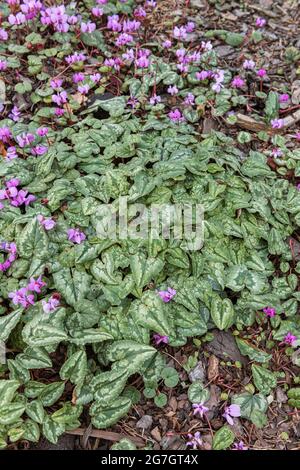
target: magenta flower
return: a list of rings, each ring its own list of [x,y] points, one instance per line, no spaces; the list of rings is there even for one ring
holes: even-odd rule
[[[264,18],[258,17],[256,20],[256,26],[260,28],[264,27],[266,23],[266,20]]]
[[[200,403],[194,404],[196,403],[192,404],[193,411],[193,415],[197,415],[198,414],[201,418],[202,419],[204,414],[210,409],[202,404],[204,403]]]
[[[20,147],[23,148],[26,146],[29,146],[35,140],[35,136],[31,133],[22,133],[22,134],[16,137],[16,139]]]
[[[167,290],[168,291],[158,291],[158,294],[165,303],[169,302],[176,294],[177,293],[176,290],[169,287]]]
[[[276,315],[276,311],[275,309],[268,306],[263,309],[263,311],[266,315],[267,317],[271,318],[275,316]]]
[[[280,103],[284,103],[288,102],[290,98],[288,94],[286,93],[279,95],[279,101]]]
[[[133,41],[134,39],[132,35],[125,33],[121,33],[118,37],[115,43],[117,47],[121,47],[126,45]]]
[[[68,236],[68,240],[74,243],[79,244],[83,242],[86,238],[86,235],[78,229],[76,229],[71,228],[70,230],[69,228],[67,232]]]
[[[169,86],[167,90],[167,92],[173,96],[177,94],[178,92],[178,87],[177,89],[176,85],[172,85],[174,86]]]
[[[150,103],[150,104],[154,105],[160,103],[161,101],[161,97],[159,95],[153,94],[149,101]]]
[[[194,31],[195,27],[195,23],[191,21],[190,21],[186,24],[185,28],[188,33],[190,33]]]
[[[48,302],[47,302],[44,300],[42,300],[42,306],[44,313],[48,314],[55,311],[58,307],[60,304],[59,300],[53,296],[49,298]]]
[[[209,71],[204,71],[206,70],[200,72],[196,72],[196,74],[195,75],[197,80],[203,81],[211,77],[211,72]]]
[[[235,76],[232,81],[231,84],[232,87],[235,88],[241,88],[245,85],[245,81],[239,76]]]
[[[285,336],[283,341],[285,342],[283,343],[289,344],[287,345],[293,346],[295,342],[298,338],[290,332],[288,332]]]
[[[16,147],[12,146],[11,146],[7,148],[6,151],[7,152],[6,157],[7,160],[11,160],[18,157],[16,149]]]
[[[0,249],[8,253],[8,258],[3,262],[5,263],[0,263],[0,271],[4,272],[5,271],[9,269],[11,265],[15,260],[17,256],[17,248],[15,243],[2,242],[0,245]]]
[[[274,119],[272,120],[271,121],[271,125],[273,129],[281,129],[284,125],[284,119]]]
[[[52,218],[45,218],[44,216],[40,215],[38,215],[37,218],[40,223],[47,231],[50,230],[55,227],[56,223]]]
[[[2,71],[6,70],[7,66],[7,61],[5,60],[0,60],[0,71]]]
[[[140,18],[145,18],[147,15],[146,11],[140,6],[136,8],[133,13],[135,17]]]
[[[12,134],[9,128],[7,127],[1,127],[0,130],[0,140],[4,143],[8,143],[8,141],[12,138]]]
[[[24,308],[27,308],[34,304],[34,295],[32,294],[28,294],[28,291],[26,287],[24,287],[14,292],[9,292],[8,297],[13,300],[12,301],[14,305],[20,305]]]
[[[84,62],[86,59],[86,57],[84,53],[75,52],[75,53],[66,57],[66,62],[70,65],[75,64],[79,62]]]
[[[119,32],[122,30],[122,26],[119,22],[119,15],[115,14],[116,15],[108,16],[107,27],[109,29],[110,29],[115,32]]]
[[[55,94],[53,94],[52,97],[52,101],[59,106],[67,102],[67,93],[66,91],[62,91]]]
[[[262,68],[257,71],[257,75],[261,78],[265,77],[267,73],[265,69]]]
[[[163,336],[159,334],[153,334],[153,338],[155,342],[156,347],[157,346],[162,343],[167,344],[169,343],[169,337],[167,336]]]
[[[245,446],[243,442],[244,441],[239,441],[238,443],[234,443],[234,445],[232,446],[234,446],[232,450],[239,451],[244,451],[248,450],[248,447]]]
[[[43,137],[47,135],[49,131],[50,130],[46,127],[41,127],[36,130],[37,135],[40,135],[38,136]]]
[[[65,111],[63,108],[55,108],[54,113],[57,117],[60,117],[64,115]]]
[[[274,148],[272,151],[272,156],[276,158],[280,157],[282,156],[282,152],[281,149],[277,148]]]
[[[300,141],[300,132],[295,132],[297,133],[291,136],[291,137],[295,139]]]
[[[193,434],[188,434],[188,438],[190,439],[186,444],[187,447],[192,447],[192,449],[196,450],[197,448],[203,444],[203,443],[200,432],[196,432],[193,436]]]
[[[8,20],[9,24],[13,26],[14,25],[20,25],[25,23],[26,21],[26,16],[22,13],[20,12],[15,15],[11,14],[8,16]]]
[[[91,11],[92,11],[93,16],[97,17],[101,17],[103,14],[104,13],[102,8],[97,7],[93,7]]]
[[[169,49],[172,45],[172,42],[170,40],[166,40],[162,43],[162,47],[165,49]]]
[[[175,109],[175,110],[169,112],[168,115],[169,119],[175,123],[179,122],[183,122],[185,120],[179,109]]]
[[[60,88],[62,86],[63,82],[63,80],[58,78],[54,79],[53,78],[50,82],[50,84],[51,88],[55,90]]]
[[[5,41],[8,39],[8,35],[7,31],[2,28],[0,28],[0,40]]]
[[[191,106],[195,104],[195,97],[192,93],[188,93],[184,100],[184,103],[187,105]]]
[[[255,62],[252,60],[245,60],[243,63],[243,68],[246,70],[253,70],[255,67]]]
[[[84,33],[90,33],[94,32],[96,28],[96,24],[92,22],[88,21],[87,23],[82,22],[81,25],[81,32]]]
[[[79,85],[78,87],[78,90],[81,94],[85,95],[86,93],[87,95],[90,89],[89,85],[87,84],[83,85]]]
[[[100,73],[96,73],[89,76],[89,77],[92,82],[96,84],[97,83],[101,80],[101,75]]]
[[[42,293],[41,292],[42,287],[46,286],[46,283],[43,281],[42,280],[40,275],[36,280],[32,277],[31,279],[30,277],[30,281],[27,286],[27,289],[30,291],[38,293]]]
[[[212,50],[213,47],[211,41],[201,41],[201,47],[204,51],[208,51]]]
[[[239,405],[233,404],[228,407],[226,407],[222,416],[225,418],[229,425],[233,425],[234,424],[233,417],[239,417],[241,416],[240,407]]]
[[[185,40],[187,37],[187,31],[185,27],[184,26],[178,27],[176,25],[173,31],[173,37],[179,40]]]
[[[83,73],[79,72],[78,73],[74,73],[72,77],[73,83],[77,84],[78,83],[84,81],[85,77]]]
[[[45,154],[48,150],[48,147],[43,145],[38,145],[34,147],[31,150],[32,155],[36,156],[40,156]]]

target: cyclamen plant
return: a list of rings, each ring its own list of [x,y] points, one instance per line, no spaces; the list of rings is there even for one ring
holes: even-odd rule
[[[266,419],[268,396],[277,383],[277,375],[267,368],[274,352],[296,354],[299,343],[298,294],[299,264],[290,240],[296,239],[300,221],[299,162],[299,127],[287,134],[288,123],[285,117],[293,101],[291,88],[272,81],[273,69],[264,57],[243,51],[249,41],[255,50],[255,41],[268,25],[265,18],[255,18],[246,33],[208,31],[198,20],[172,16],[166,30],[156,30],[162,14],[160,2],[149,0],[143,2],[104,0],[54,5],[40,0],[7,0],[1,11],[0,46],[0,82],[5,84],[5,99],[1,98],[0,147],[0,226],[1,232],[0,257],[0,341],[9,343],[7,364],[1,365],[0,396],[0,416],[5,407],[5,419],[0,420],[0,449],[17,440],[37,442],[42,434],[54,444],[65,431],[90,424],[98,429],[111,428],[130,412],[141,392],[158,406],[167,406],[169,394],[163,389],[183,393],[188,379],[168,364],[178,349],[196,343],[202,351],[211,330],[235,330],[237,346],[251,361],[254,393],[248,393],[240,383],[224,410],[209,408],[209,384],[191,383],[188,394],[191,404],[189,414],[201,427],[201,432],[187,429],[187,448],[204,448],[204,428],[212,413],[224,418],[221,430],[213,431],[213,448],[248,449],[234,432],[234,418],[250,421],[256,426]],[[188,240],[171,237],[155,239],[105,237],[98,235],[105,205],[117,210],[123,197],[127,197],[129,224],[139,218],[135,203],[151,213],[152,204],[203,206],[205,215],[203,247],[194,251],[187,249]],[[227,68],[216,47],[223,40],[241,49],[235,64]],[[252,112],[264,132],[244,132],[235,126],[241,114],[251,118]],[[206,124],[211,121],[220,127],[207,131]],[[258,325],[264,334],[248,335]],[[292,407],[299,401],[289,397]]]

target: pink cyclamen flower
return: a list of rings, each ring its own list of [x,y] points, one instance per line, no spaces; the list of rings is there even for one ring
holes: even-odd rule
[[[101,75],[100,73],[96,73],[89,76],[89,77],[92,82],[96,84],[97,83],[101,80]]]
[[[175,109],[175,110],[169,112],[168,115],[169,119],[175,123],[179,122],[183,122],[185,120],[179,109]]]
[[[21,112],[20,112],[18,107],[17,106],[13,106],[13,107],[9,115],[9,118],[13,120],[14,122],[18,122],[20,120]]]
[[[67,93],[66,91],[62,91],[60,92],[52,95],[52,101],[59,106],[67,102]]]
[[[74,243],[79,244],[83,242],[86,238],[86,235],[78,229],[76,229],[70,228],[72,229],[68,229],[67,233],[68,237],[68,240]]]
[[[150,103],[150,104],[154,105],[160,103],[161,101],[161,97],[159,95],[153,94],[149,101]]]
[[[195,23],[191,21],[189,21],[186,25],[185,27],[187,32],[190,33],[194,31],[195,27]]]
[[[288,94],[286,93],[279,95],[279,101],[280,103],[284,103],[288,102],[290,98]]]
[[[61,79],[55,78],[50,81],[50,85],[52,89],[58,89],[62,86],[63,82],[63,80]]]
[[[256,20],[256,26],[260,28],[265,26],[266,22],[267,21],[263,18],[259,17]]]
[[[46,284],[42,279],[40,275],[36,280],[32,277],[31,279],[30,277],[30,281],[27,286],[27,289],[30,291],[38,293],[42,293],[41,292],[42,287],[46,286]]]
[[[89,85],[87,84],[83,85],[79,85],[78,87],[78,91],[82,94],[84,95],[88,93],[90,89]]]
[[[65,111],[63,108],[55,108],[54,113],[57,117],[60,117],[64,115]]]
[[[282,156],[282,150],[278,148],[274,148],[272,151],[272,156],[276,158],[278,158]]]
[[[162,47],[165,49],[169,49],[172,45],[172,44],[171,40],[166,40],[162,43]]]
[[[296,342],[298,338],[290,332],[288,332],[285,336],[283,340],[284,342],[285,343],[291,346],[292,346],[294,345],[292,344]]]
[[[0,128],[0,139],[3,143],[7,143],[12,137],[12,134],[9,128],[5,126]]]
[[[187,105],[191,106],[195,104],[195,97],[192,93],[188,93],[184,100],[184,103]]]
[[[225,418],[229,425],[233,425],[234,423],[233,419],[232,418],[241,416],[240,406],[235,404],[229,405],[231,406],[226,407],[222,416]]]
[[[178,87],[177,89],[176,85],[172,85],[174,86],[169,86],[167,90],[167,92],[173,96],[177,94],[178,92]]]
[[[102,8],[97,7],[93,7],[91,11],[92,11],[92,15],[96,17],[97,17],[97,18],[102,16],[104,12]]]
[[[35,140],[35,136],[31,133],[25,133],[25,132],[20,135],[16,137],[16,139],[20,147],[23,148],[26,146],[29,146]]]
[[[271,121],[271,125],[273,129],[281,129],[284,125],[284,119],[274,119],[272,120]]]
[[[300,132],[295,132],[297,133],[291,136],[291,137],[295,139],[300,141]]]
[[[0,71],[2,71],[6,70],[7,66],[7,61],[5,60],[0,60]]]
[[[53,312],[57,309],[60,304],[59,300],[53,296],[49,298],[48,302],[47,302],[44,300],[42,300],[42,306],[44,313],[48,314],[49,313]]]
[[[157,346],[162,343],[167,344],[169,343],[169,337],[167,336],[163,336],[159,334],[155,334],[154,333],[153,338],[155,342],[156,347]]]
[[[28,291],[26,287],[24,287],[14,292],[9,292],[8,296],[12,301],[14,305],[20,305],[24,308],[28,308],[29,306],[34,305],[34,295],[32,294],[28,294]]]
[[[187,447],[192,447],[192,449],[196,450],[197,448],[203,444],[203,443],[200,432],[196,432],[193,436],[193,434],[188,434],[188,438],[190,439],[186,444]]]
[[[84,81],[85,77],[85,75],[83,73],[79,72],[78,73],[74,73],[72,77],[72,79],[73,83],[77,84],[78,83]]]
[[[231,86],[234,88],[241,88],[245,85],[245,81],[239,76],[235,76],[237,77],[234,77],[231,83]]]
[[[176,294],[176,290],[169,287],[167,290],[168,291],[158,291],[158,294],[165,303],[169,302]]]
[[[248,447],[245,446],[243,442],[244,441],[239,441],[238,443],[234,443],[233,448],[232,450],[239,451],[244,451],[248,450]]]
[[[192,406],[193,410],[193,415],[197,415],[198,414],[201,418],[202,419],[204,414],[210,409],[202,404],[204,403],[199,403],[195,404],[195,402]]]
[[[173,31],[173,34],[174,38],[182,40],[185,40],[187,36],[187,31],[185,27],[184,26],[178,27],[176,25]]]
[[[48,134],[49,130],[47,127],[41,127],[36,130],[37,135],[39,135],[41,137],[46,136]]]
[[[50,230],[56,226],[56,222],[51,218],[45,218],[44,216],[40,215],[38,215],[37,218],[40,223],[47,231]]]
[[[12,146],[11,146],[6,149],[7,154],[6,152],[6,158],[7,160],[11,160],[18,157],[16,149],[16,147]]]
[[[267,73],[265,69],[263,68],[262,68],[258,70],[257,73],[258,77],[262,78],[266,76]]]
[[[31,149],[31,154],[35,156],[38,156],[43,155],[48,151],[48,147],[43,145],[37,145]]]
[[[276,314],[276,310],[273,308],[268,306],[264,308],[263,311],[266,315],[267,317],[271,318],[275,316]]]
[[[8,39],[8,35],[7,31],[2,28],[0,28],[0,40],[5,41]]]
[[[252,60],[248,60],[248,59],[243,62],[243,68],[246,70],[253,70],[255,67],[255,62]]]
[[[145,18],[147,15],[146,11],[140,6],[138,7],[134,10],[133,15],[138,18]]]
[[[94,32],[96,28],[96,24],[92,22],[88,21],[87,23],[82,22],[81,25],[81,32],[84,33],[90,33]]]

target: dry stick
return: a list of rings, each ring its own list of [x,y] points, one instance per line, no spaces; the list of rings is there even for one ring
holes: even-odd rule
[[[134,442],[136,444],[140,446],[144,446],[144,441],[140,438],[132,436],[129,436],[125,434],[107,431],[92,429],[89,433],[89,437],[91,437],[98,438],[110,441],[118,442],[119,441],[123,438],[127,438]],[[68,434],[80,436],[84,436],[86,430],[82,428],[77,428],[77,429],[70,431],[66,431],[66,434]]]
[[[236,124],[240,127],[257,132],[258,131],[267,131],[275,133],[279,133],[278,132],[277,128],[276,131],[268,126],[267,124],[262,121],[257,121],[250,117],[237,112],[236,116],[237,120]],[[284,123],[282,130],[284,130],[289,127],[290,127],[300,121],[300,109],[294,113],[288,116],[283,119]],[[281,128],[279,131],[280,132]]]

